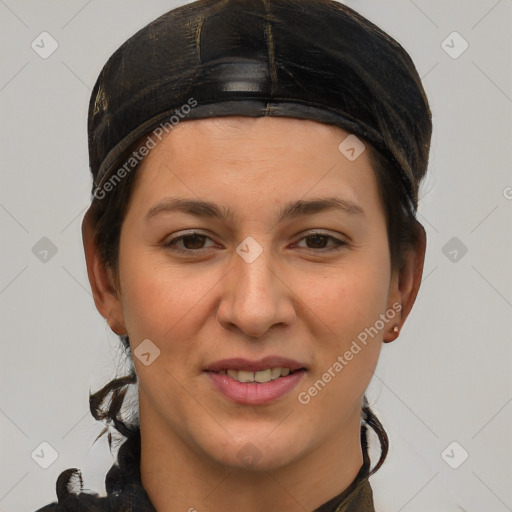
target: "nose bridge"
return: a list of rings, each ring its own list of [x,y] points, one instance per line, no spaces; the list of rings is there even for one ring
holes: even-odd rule
[[[269,250],[263,252],[253,261],[249,262],[240,257],[236,265],[237,286],[236,287],[238,300],[242,299],[247,302],[257,301],[261,298],[269,298],[275,292],[271,277],[276,277],[272,269],[272,256]]]
[[[276,276],[274,257],[270,249],[257,245],[254,240],[246,240],[237,247],[237,254],[234,255],[232,271],[228,274],[230,282],[219,309],[219,321],[225,325],[234,324],[248,335],[255,337],[262,336],[269,328],[278,323],[287,323],[291,321],[294,313],[292,304],[286,288]]]

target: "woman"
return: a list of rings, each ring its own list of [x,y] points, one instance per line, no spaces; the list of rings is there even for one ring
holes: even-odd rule
[[[254,511],[374,511],[369,475],[381,467],[387,452],[387,435],[364,397],[383,343],[395,340],[414,303],[420,285],[425,251],[425,231],[415,218],[419,185],[426,171],[431,132],[431,114],[413,62],[399,44],[355,11],[330,0],[225,0],[200,0],[166,13],[126,41],[105,64],[92,93],[89,114],[89,152],[94,182],[92,204],[81,224],[88,271],[96,307],[122,341],[133,360],[133,374],[117,379],[90,397],[94,418],[104,419],[127,438],[106,478],[107,497],[85,493],[78,469],[63,471],[57,482],[58,501],[40,511],[104,510],[115,511],[235,510]],[[367,448],[367,425],[377,431],[383,452],[372,470]],[[131,419],[122,408],[128,385],[138,382],[138,406]]]

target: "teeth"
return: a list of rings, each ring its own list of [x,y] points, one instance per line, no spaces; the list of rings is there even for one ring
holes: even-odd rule
[[[219,371],[218,374],[226,374],[231,378],[243,382],[252,382],[265,383],[290,374],[290,369],[278,367],[276,368],[267,369],[254,372],[230,369]]]
[[[256,372],[255,371],[254,378],[255,382],[263,383],[271,381],[271,369],[266,369],[268,370],[264,370]]]
[[[238,380],[240,380],[242,382],[253,382],[254,380],[254,374],[253,372],[243,371],[239,371],[238,374]]]
[[[271,369],[271,380],[273,380],[280,377],[281,375],[282,368],[278,368],[280,367]]]

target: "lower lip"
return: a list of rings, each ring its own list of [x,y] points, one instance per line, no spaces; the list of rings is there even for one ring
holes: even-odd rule
[[[221,375],[214,372],[207,372],[209,377],[217,389],[229,399],[236,403],[250,405],[259,405],[268,404],[277,400],[289,393],[292,389],[296,387],[305,374],[306,370],[299,370],[285,377],[281,377],[272,381],[265,383],[245,383],[237,381],[226,375]]]

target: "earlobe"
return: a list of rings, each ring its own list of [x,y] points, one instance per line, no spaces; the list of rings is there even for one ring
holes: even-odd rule
[[[95,237],[95,229],[89,209],[82,220],[82,237],[84,248],[88,276],[95,304],[98,311],[107,321],[114,332],[119,335],[127,334],[123,317],[121,303],[112,271],[101,260]]]
[[[421,284],[426,248],[426,234],[422,225],[418,221],[415,228],[416,232],[416,242],[407,255],[403,266],[398,273],[390,295],[390,302],[399,303],[401,307],[400,312],[400,317],[395,324],[391,325],[384,337],[384,342],[388,343],[395,340],[398,336],[401,329],[413,306],[415,301]]]

